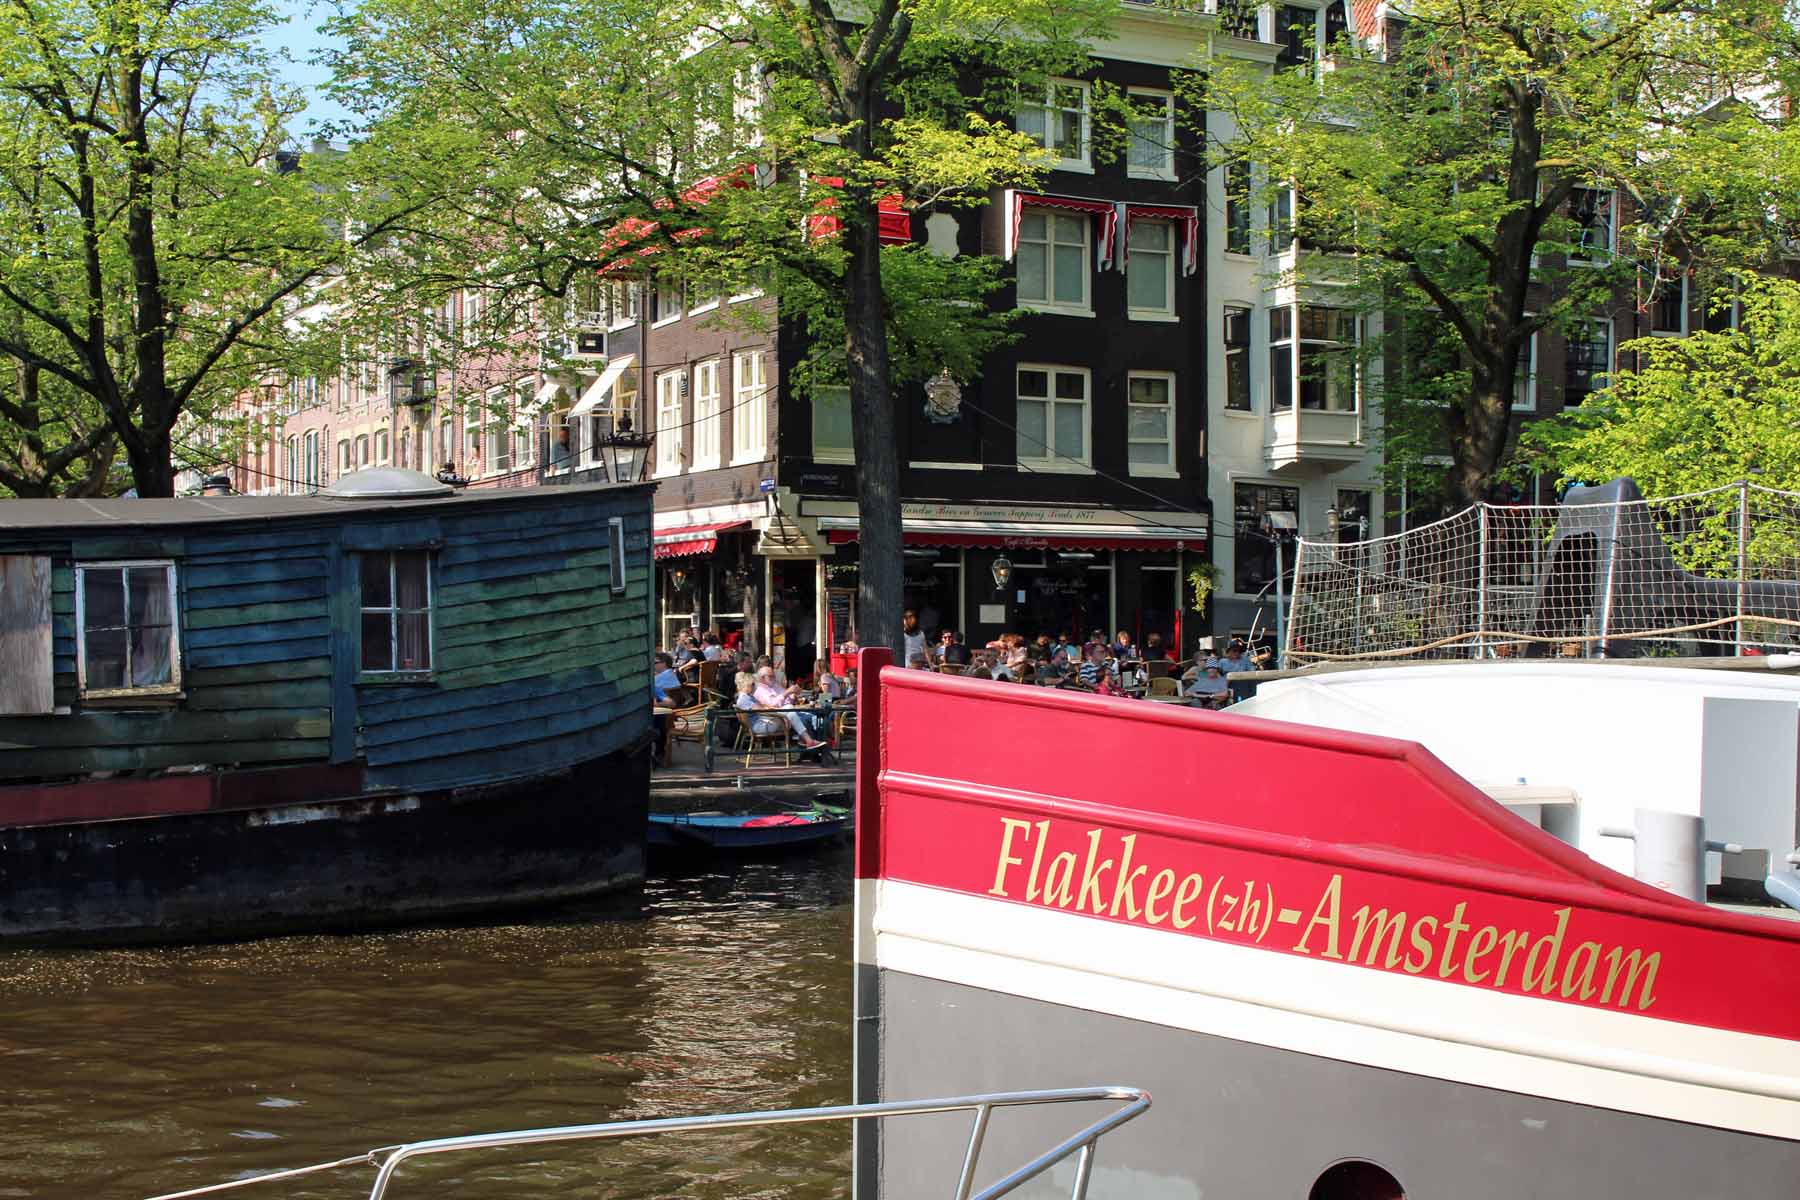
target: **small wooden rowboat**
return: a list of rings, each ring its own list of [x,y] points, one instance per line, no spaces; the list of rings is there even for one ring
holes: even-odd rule
[[[746,851],[792,848],[829,842],[847,835],[853,829],[851,809],[817,802],[804,806],[772,806],[766,802],[737,811],[716,809],[688,812],[652,812],[649,817],[648,845],[655,847],[691,850]]]

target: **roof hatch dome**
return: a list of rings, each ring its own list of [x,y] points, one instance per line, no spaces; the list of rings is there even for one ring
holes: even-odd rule
[[[399,500],[446,497],[455,494],[454,487],[428,475],[408,469],[395,467],[374,467],[344,475],[318,493],[321,498],[352,501]]]

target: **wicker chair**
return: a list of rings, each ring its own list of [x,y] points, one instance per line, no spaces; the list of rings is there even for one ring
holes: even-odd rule
[[[699,746],[705,742],[706,725],[711,707],[702,695],[687,705],[675,707],[668,715],[668,726],[667,743],[671,751],[670,759],[675,742],[690,741]]]
[[[785,719],[776,721],[778,728],[766,733],[757,733],[750,713],[736,709],[739,727],[734,750],[743,752],[743,766],[747,769],[750,765],[752,753],[761,746],[774,747],[779,745],[785,752],[784,765],[792,766],[793,760],[792,728]]]
[[[1148,695],[1152,697],[1178,697],[1180,693],[1180,682],[1171,675],[1166,674],[1161,676],[1153,676],[1149,682]]]

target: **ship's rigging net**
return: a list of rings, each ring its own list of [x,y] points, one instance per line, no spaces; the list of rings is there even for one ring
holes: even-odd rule
[[[1479,505],[1442,520],[1394,535],[1362,541],[1301,540],[1297,555],[1286,645],[1291,666],[1322,661],[1476,657],[1698,655],[1775,652],[1800,649],[1800,495],[1746,484],[1675,497],[1556,505]]]

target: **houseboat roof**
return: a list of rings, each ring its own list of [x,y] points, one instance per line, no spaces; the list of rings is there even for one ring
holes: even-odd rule
[[[357,513],[436,510],[509,500],[548,499],[547,493],[560,497],[606,490],[650,485],[602,483],[549,488],[462,489],[449,496],[403,499],[386,496],[328,498],[317,495],[247,496],[239,495],[165,499],[40,499],[0,501],[0,531],[129,529],[311,518],[335,518]]]

